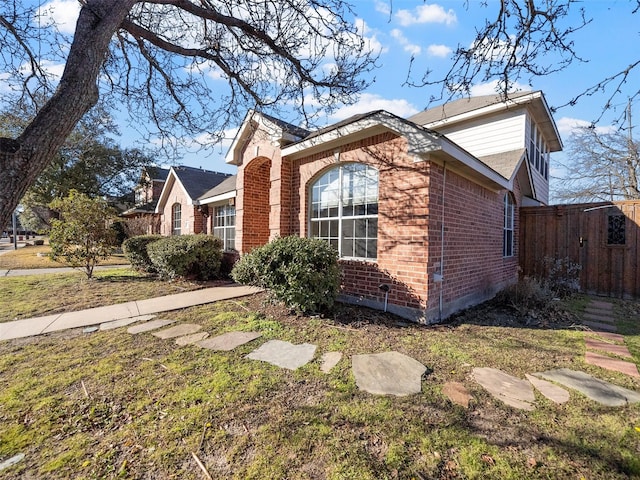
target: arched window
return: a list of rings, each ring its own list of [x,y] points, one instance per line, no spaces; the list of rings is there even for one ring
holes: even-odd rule
[[[512,193],[507,192],[504,197],[504,213],[503,236],[503,257],[512,257],[514,254],[514,217],[515,203],[511,194]]]
[[[172,206],[172,235],[181,235],[181,204],[177,203]]]
[[[310,237],[325,239],[337,249],[341,258],[354,258],[377,259],[378,199],[378,172],[375,168],[362,164],[352,163],[338,166],[326,172],[311,185]]]

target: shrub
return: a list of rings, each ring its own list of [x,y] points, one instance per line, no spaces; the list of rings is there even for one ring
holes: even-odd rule
[[[147,245],[147,254],[158,274],[163,277],[173,279],[179,277],[186,277],[201,280],[208,280],[219,276],[222,253],[222,242],[217,238],[207,235],[199,234],[197,235],[188,235],[164,237]]]
[[[159,240],[164,237],[160,235],[141,235],[139,236],[131,237],[124,241],[122,245],[124,255],[131,264],[133,268],[150,273],[157,273],[147,253],[147,246],[151,243]]]
[[[105,201],[99,198],[93,198],[72,189],[67,197],[53,201],[50,206],[59,213],[61,219],[53,220],[49,240],[51,248],[51,259],[58,261],[62,261],[75,268],[82,268],[87,277],[91,279],[94,268],[100,261],[109,257],[115,249],[115,233],[110,227],[111,223],[116,220],[115,211],[107,205]]]
[[[36,246],[40,246],[44,245],[45,242],[44,239],[38,239],[34,240],[34,245]]]
[[[240,283],[248,284],[268,289],[275,298],[283,302],[290,308],[301,313],[318,312],[330,309],[333,305],[338,292],[340,281],[340,274],[337,251],[323,240],[292,236],[276,239],[244,256],[237,262],[232,272],[232,278]]]
[[[547,275],[544,281],[549,289],[554,292],[557,297],[566,297],[572,295],[580,290],[580,279],[581,265],[573,262],[567,257],[561,258],[545,257],[543,261]]]
[[[229,278],[234,266],[239,259],[239,253],[233,249],[228,251],[224,251],[222,257],[220,271],[220,276],[224,278]]]

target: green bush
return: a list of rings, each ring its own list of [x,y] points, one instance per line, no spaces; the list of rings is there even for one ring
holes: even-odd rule
[[[198,235],[188,235],[164,237],[157,241],[148,244],[147,249],[148,256],[157,272],[160,276],[171,279],[179,277],[184,277],[201,280],[207,280],[219,277],[222,254],[222,242],[216,237],[200,234]]]
[[[133,268],[150,273],[155,273],[156,271],[147,253],[147,246],[151,243],[159,240],[164,237],[160,235],[141,235],[126,239],[122,245],[123,252],[125,256],[131,264]]]
[[[301,313],[320,312],[330,309],[333,305],[338,292],[340,281],[340,274],[337,251],[323,240],[291,236],[276,239],[244,256],[237,262],[231,274],[232,278],[238,282],[268,289],[274,297],[283,302],[290,308]]]

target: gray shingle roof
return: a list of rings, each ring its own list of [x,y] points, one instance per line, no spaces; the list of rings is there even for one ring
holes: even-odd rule
[[[506,100],[513,100],[534,93],[530,91],[522,92],[510,93],[507,99],[499,95],[489,95],[465,98],[458,99],[423,111],[410,117],[409,120],[420,125],[426,125],[435,122],[453,117],[489,106],[502,103]]]
[[[510,180],[513,175],[518,164],[525,153],[525,148],[515,150],[481,157],[478,159],[494,170],[507,180]]]
[[[183,166],[172,167],[175,173],[187,192],[191,199],[197,199],[204,193],[221,183],[231,175],[229,174],[215,172],[193,167]]]
[[[232,175],[225,179],[217,185],[204,193],[198,199],[204,199],[231,192],[236,189],[236,183],[237,175]]]

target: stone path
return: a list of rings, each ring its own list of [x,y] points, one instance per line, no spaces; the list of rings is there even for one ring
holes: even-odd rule
[[[619,372],[640,379],[640,373],[635,363],[625,359],[634,359],[624,344],[624,337],[617,333],[616,321],[613,309],[614,305],[610,302],[592,299],[585,309],[582,324],[590,329],[585,335],[585,343],[586,347],[585,362],[602,368]]]
[[[596,402],[611,406],[619,406],[640,401],[640,394],[617,386],[580,372],[564,369],[526,374],[524,380],[494,368],[473,368],[471,378],[497,399],[514,408],[531,411],[536,407],[535,390],[553,403],[560,404],[570,401],[570,393],[566,388],[577,390]],[[404,396],[421,393],[422,380],[426,367],[414,359],[398,352],[385,352],[376,354],[353,355],[351,359],[353,373],[358,388],[371,394]],[[130,334],[149,332],[158,338],[173,341],[179,346],[193,345],[213,351],[227,352],[260,338],[260,332],[232,331],[209,338],[209,333],[202,330],[201,325],[188,323],[171,326],[173,320],[152,320],[153,315],[134,319],[138,324],[127,328]],[[266,362],[280,368],[295,370],[313,361],[318,346],[306,343],[297,345],[273,338],[247,354],[246,359]],[[622,357],[631,358],[621,336],[610,332],[606,332],[594,338],[587,337],[587,348]],[[448,382],[443,385],[442,393],[454,403],[467,409],[473,398],[463,383]],[[331,351],[323,353],[319,359],[321,372],[328,373],[342,360],[342,352]],[[125,325],[121,320],[102,324],[101,331]],[[616,362],[635,365],[623,360],[607,357],[607,361],[612,365]],[[602,321],[606,318],[591,308],[591,314]],[[597,358],[601,354],[588,350],[588,358]],[[619,367],[617,371],[628,371],[633,376],[633,371]]]

